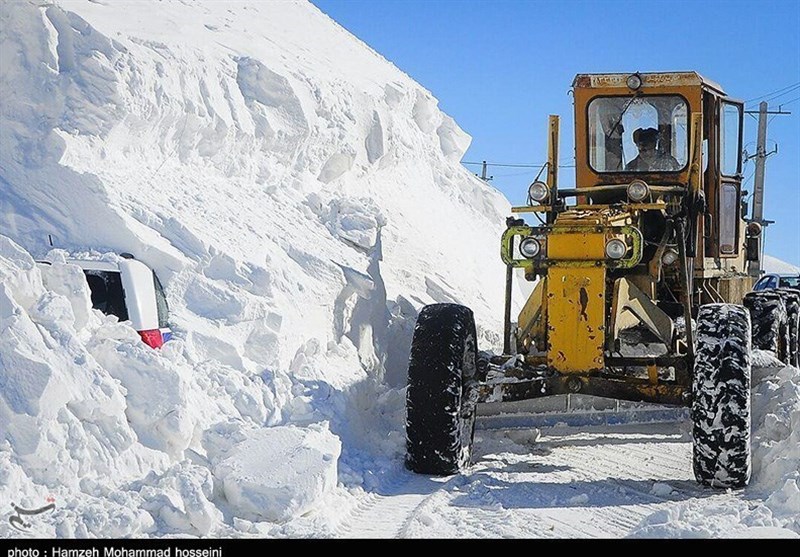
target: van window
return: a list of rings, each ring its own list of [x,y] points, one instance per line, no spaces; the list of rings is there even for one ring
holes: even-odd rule
[[[169,310],[167,300],[162,286],[155,272],[153,273],[158,319],[158,324],[159,328],[169,328]]]
[[[120,273],[113,271],[84,270],[91,293],[91,300],[93,308],[101,311],[107,315],[115,315],[121,321],[126,321],[129,319],[128,312],[125,302],[125,296]]]

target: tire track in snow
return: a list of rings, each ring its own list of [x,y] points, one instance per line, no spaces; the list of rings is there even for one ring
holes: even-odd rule
[[[578,430],[574,433],[566,432],[543,438],[541,443],[553,452],[547,457],[570,469],[571,483],[586,485],[573,500],[585,502],[581,511],[578,524],[572,523],[569,529],[559,533],[561,537],[623,537],[660,506],[670,504],[680,496],[680,490],[673,487],[676,497],[665,497],[653,492],[656,483],[682,482],[691,481],[691,451],[688,440],[682,440],[679,434],[626,434],[622,427],[619,434],[612,429],[602,432],[586,432]],[[553,519],[564,513],[575,519],[575,513],[555,506],[551,509],[541,509],[539,514]]]
[[[350,514],[337,526],[336,538],[377,539],[389,539],[405,537],[406,530],[421,506],[452,480],[439,482],[424,476],[418,476],[408,473],[383,488],[386,494],[368,493]]]
[[[676,426],[659,426],[660,432],[654,433],[651,428],[645,428],[646,435],[641,438],[633,438],[628,442],[613,445],[613,450],[599,450],[590,452],[593,468],[607,470],[606,483],[615,488],[630,503],[623,507],[627,512],[629,520],[620,534],[625,535],[645,517],[653,513],[656,509],[671,505],[676,501],[697,497],[703,494],[702,488],[695,483],[692,471],[692,456],[691,441],[682,435]],[[672,489],[667,493],[663,493],[664,485]]]
[[[624,537],[644,519],[658,509],[700,494],[702,490],[694,487],[691,469],[691,443],[683,438],[675,425],[657,425],[638,430],[616,427],[565,429],[546,433],[531,447],[517,447],[512,454],[506,453],[508,447],[500,448],[500,461],[506,465],[487,470],[484,466],[483,472],[507,485],[500,490],[500,504],[510,506],[512,520],[521,524],[530,524],[531,537],[571,538]],[[496,537],[497,533],[510,532],[518,537],[520,528],[500,528],[489,521],[483,537]],[[653,489],[657,482],[669,484],[673,489],[667,497]],[[490,452],[484,455],[484,464],[499,456]],[[485,440],[490,445],[504,442],[489,438]]]
[[[586,456],[595,468],[601,464],[608,473],[608,481],[626,492],[635,492],[645,499],[657,502],[669,501],[671,498],[656,494],[653,490],[655,483],[670,485],[674,491],[692,495],[701,495],[704,489],[695,483],[691,470],[692,453],[690,442],[676,435],[669,439],[661,440],[655,439],[651,442],[634,442],[618,445],[613,452],[604,450],[592,451],[581,457],[583,466],[587,464]],[[644,490],[640,485],[649,487]]]

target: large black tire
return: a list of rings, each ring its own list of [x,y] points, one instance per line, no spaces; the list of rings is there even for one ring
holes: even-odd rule
[[[752,343],[754,348],[770,351],[781,361],[786,361],[787,348],[789,344],[786,306],[780,293],[775,290],[754,291],[745,295],[743,302],[745,307],[749,310],[752,326]]]
[[[697,320],[696,346],[693,381],[693,400],[691,410],[693,426],[693,467],[696,480],[703,485],[725,488],[737,488],[747,486],[751,473],[750,429],[751,425],[750,396],[751,372],[751,326],[749,312],[743,307],[731,304],[709,304],[700,307]]]
[[[787,318],[787,324],[788,346],[786,353],[785,363],[796,367],[800,367],[800,290],[788,288],[779,288],[778,291],[782,297],[786,308]]]
[[[418,316],[412,340],[408,374],[406,430],[407,447],[406,466],[415,473],[435,475],[452,475],[465,469],[470,464],[476,411],[477,389],[477,348],[474,318],[471,309],[455,304],[436,304],[425,306]]]

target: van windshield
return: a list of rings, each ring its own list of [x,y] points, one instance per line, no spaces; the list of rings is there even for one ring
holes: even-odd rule
[[[781,288],[782,287],[794,288],[796,289],[800,288],[800,275],[796,277],[781,277],[779,283]]]
[[[688,113],[686,101],[678,95],[648,95],[628,97],[597,97],[590,102],[588,109],[589,163],[596,172],[675,172],[685,168],[688,158]]]

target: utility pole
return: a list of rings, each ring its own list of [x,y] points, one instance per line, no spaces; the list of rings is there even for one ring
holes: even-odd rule
[[[767,102],[760,102],[759,110],[756,159],[755,168],[752,220],[761,224],[763,220],[763,203],[764,187],[765,163],[767,155],[766,150],[767,108]]]
[[[766,158],[777,151],[777,146],[774,151],[767,152],[766,148],[767,126],[767,114],[791,114],[782,110],[769,112],[767,102],[763,101],[759,104],[758,116],[758,125],[757,144],[754,181],[752,220],[762,226],[762,235],[759,248],[759,260],[750,266],[750,275],[754,277],[760,277],[763,257],[764,241],[766,227],[773,221],[765,221],[763,217],[763,209],[765,166]],[[750,115],[756,111],[745,111]]]
[[[480,178],[484,181],[487,182],[493,179],[493,176],[487,176],[487,168],[488,166],[486,160],[482,161],[482,170]]]

